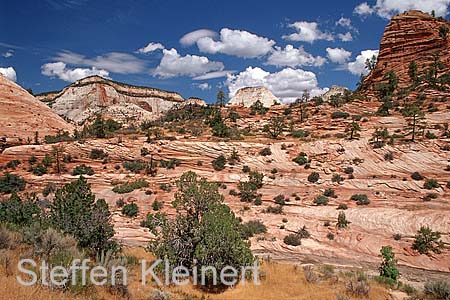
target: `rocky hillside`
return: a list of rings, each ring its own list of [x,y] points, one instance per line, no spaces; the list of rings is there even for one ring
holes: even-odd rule
[[[42,101],[47,102],[57,114],[78,124],[81,124],[96,114],[100,113],[105,116],[112,118],[123,123],[128,123],[133,120],[140,120],[138,121],[153,119],[160,116],[162,112],[166,111],[175,105],[185,102],[182,96],[177,93],[165,91],[153,88],[134,86],[113,81],[97,76],[92,76],[77,81],[58,92],[47,93],[38,95],[37,98]]]
[[[275,104],[280,103],[280,100],[273,95],[271,91],[264,87],[260,86],[261,87],[246,87],[238,90],[234,96],[230,100],[228,104],[231,105],[240,105],[245,107],[249,107],[253,104],[259,100],[263,105],[265,107],[270,107]]]
[[[54,135],[60,130],[64,130],[73,131],[73,126],[69,124],[56,114],[46,105],[38,100],[20,86],[9,80],[0,74],[0,136],[2,145],[27,143],[28,140],[33,141],[35,137],[35,133],[38,132],[38,137],[42,138],[46,135]]]
[[[442,63],[438,69],[437,77],[450,72],[450,40],[448,37],[449,22],[440,18],[435,18],[429,14],[418,11],[409,11],[393,17],[387,26],[383,35],[380,46],[380,51],[376,65],[369,75],[365,78],[361,87],[369,96],[374,96],[377,84],[386,80],[385,76],[390,71],[394,71],[398,78],[398,89],[408,88],[412,81],[408,71],[410,63],[415,61],[417,65],[417,74],[425,79],[437,56]]]

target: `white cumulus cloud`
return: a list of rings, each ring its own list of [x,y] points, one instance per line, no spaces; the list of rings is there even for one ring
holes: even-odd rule
[[[56,62],[44,64],[41,68],[41,73],[46,76],[52,77],[56,77],[62,80],[69,82],[73,82],[80,79],[90,76],[97,75],[106,78],[109,76],[109,72],[105,70],[93,68],[89,69],[90,68],[77,68],[73,69],[67,68],[67,65],[63,62]]]
[[[218,34],[214,31],[207,29],[200,29],[188,33],[183,36],[180,40],[180,44],[184,46],[190,46],[196,44],[199,39],[208,37],[213,39],[217,38]]]
[[[342,34],[343,33],[338,34],[338,38],[342,41],[344,42],[348,42],[353,41],[353,36],[351,32],[346,32],[348,33]]]
[[[375,5],[371,6],[366,2],[362,3],[355,8],[354,12],[359,15],[363,16],[368,15],[375,13],[379,16],[383,18],[390,19],[394,15],[409,10],[420,10],[428,13],[435,12],[436,16],[441,16],[445,17],[449,13],[448,8],[450,4],[450,0],[377,0]]]
[[[178,76],[194,76],[203,75],[209,72],[214,71],[222,71],[224,67],[223,62],[210,61],[207,57],[194,55],[190,55],[182,56],[178,53],[176,49],[173,48],[169,50],[163,50],[163,57],[160,62],[156,69],[153,71],[153,75],[158,76],[164,78],[168,78]]]
[[[8,67],[4,68],[0,67],[0,74],[1,74],[10,80],[14,82],[17,80],[17,77],[15,69],[12,67]]]
[[[202,83],[198,84],[195,84],[196,87],[202,90],[207,90],[211,89],[211,86],[207,83]]]
[[[289,27],[294,29],[298,32],[283,36],[283,38],[288,40],[295,41],[300,41],[312,43],[318,40],[324,40],[331,41],[334,39],[332,33],[322,32],[318,27],[318,23],[314,22],[299,21],[288,25]]]
[[[332,62],[340,64],[343,64],[348,61],[352,53],[342,48],[326,48],[327,56]]]
[[[275,47],[275,49],[270,55],[267,60],[267,64],[277,66],[279,67],[284,66],[294,67],[301,66],[321,66],[326,63],[326,59],[320,56],[314,56],[304,50],[303,45],[296,49],[293,45],[288,45],[283,49],[279,47]]]
[[[226,82],[231,98],[240,88],[248,87],[263,86],[271,90],[273,94],[287,103],[292,102],[303,94],[305,90],[310,91],[312,97],[313,96],[323,93],[325,90],[318,87],[317,77],[313,72],[290,68],[286,68],[278,72],[272,73],[266,71],[258,67],[249,67],[245,70],[235,75],[229,74]]]
[[[355,61],[349,62],[347,66],[348,69],[352,74],[360,76],[361,75],[366,75],[370,72],[369,71],[366,67],[366,59],[370,59],[374,56],[378,58],[379,50],[364,50],[356,57]]]
[[[336,23],[336,25],[343,26],[341,27],[352,29],[353,27],[350,19],[349,18],[341,17]]]
[[[367,2],[364,2],[355,7],[354,12],[356,14],[360,16],[366,16],[371,14],[375,11],[374,10]]]
[[[115,52],[108,53],[92,58],[88,58],[82,55],[73,52],[67,51],[58,53],[57,57],[54,57],[54,61],[62,62],[70,65],[87,67],[106,70],[113,73],[128,74],[132,74],[141,73],[146,70],[146,62],[137,58],[131,54]]]
[[[219,53],[245,58],[254,58],[263,56],[270,52],[275,44],[275,41],[254,34],[243,30],[235,30],[224,28],[220,32],[220,36],[218,40],[215,40],[211,37],[202,37],[196,41],[198,47],[201,52],[210,53],[214,54]]]
[[[151,42],[146,46],[137,50],[137,53],[144,53],[142,54],[153,52],[157,50],[166,48],[160,43]]]

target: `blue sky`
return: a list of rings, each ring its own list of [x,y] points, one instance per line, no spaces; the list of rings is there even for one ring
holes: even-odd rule
[[[370,0],[365,3],[361,0],[347,1],[244,1],[226,0],[181,1],[169,0],[97,1],[77,0],[12,1],[0,0],[0,70],[11,77],[14,70],[17,83],[26,88],[31,88],[35,93],[60,89],[84,75],[97,74],[127,83],[177,91],[185,97],[194,96],[213,102],[219,86],[232,92],[246,85],[266,85],[280,98],[289,101],[300,95],[305,88],[316,94],[335,84],[354,88],[364,70],[363,62],[366,56],[376,54],[382,34],[390,16],[406,9],[417,8],[429,11],[433,9],[440,15],[447,15],[449,0]],[[182,39],[185,34],[196,31]]]

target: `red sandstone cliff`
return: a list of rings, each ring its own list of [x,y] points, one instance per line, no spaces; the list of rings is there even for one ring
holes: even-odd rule
[[[417,62],[419,75],[423,75],[429,67],[433,60],[433,55],[438,54],[445,67],[439,71],[439,75],[445,74],[450,72],[450,33],[447,39],[440,35],[440,27],[450,27],[450,23],[443,19],[435,18],[428,14],[418,11],[409,11],[393,17],[386,28],[381,41],[378,61],[374,69],[364,80],[362,86],[362,90],[366,92],[370,96],[374,95],[375,88],[378,83],[382,82],[385,75],[391,70],[395,72],[399,79],[399,88],[406,88],[411,84],[411,80],[408,74],[408,68],[411,61]]]

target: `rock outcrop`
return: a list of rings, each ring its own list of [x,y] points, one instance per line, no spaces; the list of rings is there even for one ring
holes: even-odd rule
[[[276,104],[280,104],[280,100],[273,95],[271,91],[264,87],[260,86],[258,87],[247,87],[239,89],[233,97],[229,101],[228,105],[240,105],[245,107],[249,107],[259,100],[263,105],[265,107],[270,107]]]
[[[191,105],[204,106],[202,107],[207,106],[207,104],[203,99],[195,97],[191,97],[187,99],[186,98],[185,105]]]
[[[66,118],[80,125],[95,115],[99,113],[106,117],[111,118],[123,123],[128,123],[134,120],[142,121],[155,119],[175,105],[185,102],[183,97],[177,93],[173,92],[165,91],[153,88],[134,86],[113,81],[97,76],[91,76],[77,81],[56,93],[54,92],[38,95],[38,99],[48,103],[57,114]]]
[[[38,138],[42,139],[46,135],[54,135],[61,130],[73,131],[74,127],[56,114],[45,104],[41,102],[20,86],[0,74],[0,137],[2,145],[21,144],[30,141],[34,141],[35,133],[38,132]]]
[[[408,72],[409,63],[413,61],[417,63],[419,75],[423,76],[432,63],[436,54],[443,63],[443,68],[439,71],[439,75],[450,72],[450,34],[448,38],[440,31],[446,28],[450,28],[450,23],[441,18],[435,18],[428,14],[418,11],[413,10],[394,16],[387,26],[381,40],[379,56],[375,67],[362,83],[361,89],[370,96],[375,95],[375,89],[377,84],[384,81],[385,75],[391,70],[395,72],[399,79],[398,88],[406,88],[412,83]]]
[[[331,97],[335,95],[344,95],[345,92],[349,90],[348,89],[344,87],[338,86],[332,86],[327,92],[319,96],[326,102],[330,101]]]

